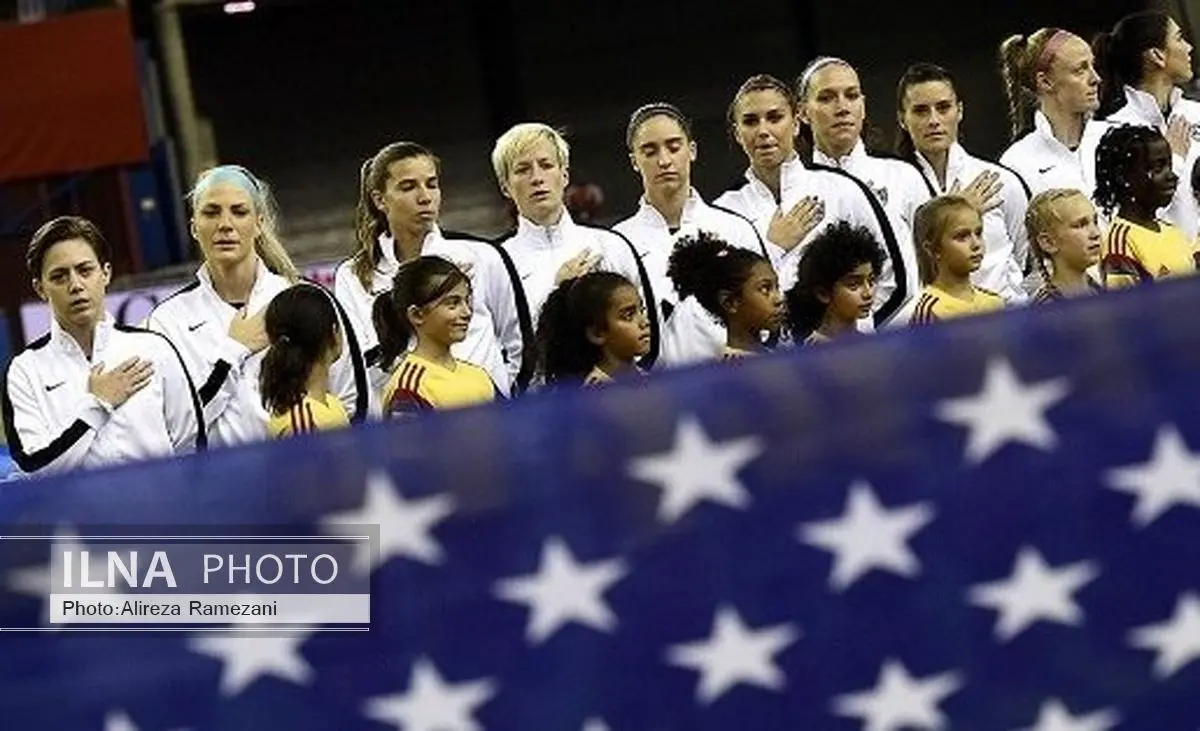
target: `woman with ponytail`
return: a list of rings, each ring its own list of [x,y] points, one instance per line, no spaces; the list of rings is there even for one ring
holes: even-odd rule
[[[270,346],[263,360],[259,380],[263,404],[269,413],[268,432],[274,439],[305,433],[341,428],[349,425],[348,415],[341,402],[329,392],[330,368],[344,350],[336,309],[327,294],[312,286],[296,285],[278,294],[266,308],[265,327]]]
[[[412,142],[392,142],[362,164],[355,220],[356,253],[336,269],[333,292],[350,314],[377,393],[391,374],[379,366],[379,336],[372,324],[372,303],[390,289],[401,264],[423,256],[439,256],[456,263],[469,276],[474,294],[470,332],[453,347],[456,357],[485,369],[504,395],[522,391],[531,374],[532,364],[526,364],[523,349],[526,334],[531,335],[530,317],[520,286],[514,286],[515,274],[503,251],[486,242],[463,234],[443,233],[437,224],[441,209],[440,161],[427,148]]]
[[[1098,105],[1100,79],[1094,67],[1092,51],[1086,42],[1073,33],[1057,28],[1042,28],[1029,36],[1013,35],[1000,45],[1000,69],[1008,100],[1013,142],[1000,158],[1001,164],[1016,171],[1034,194],[1052,188],[1072,188],[1081,190],[1090,196],[1094,185],[1094,161],[1083,151],[1089,147],[1083,141],[1103,133],[1103,125],[1090,121]]]
[[[382,370],[392,373],[382,393],[383,414],[386,419],[428,410],[454,408],[489,402],[496,398],[496,387],[484,369],[453,356],[452,349],[468,336],[472,315],[472,291],[469,276],[449,260],[435,256],[418,256],[399,265],[390,290],[375,299],[372,309],[372,321],[379,340],[377,357]]]
[[[270,415],[263,407],[259,375],[263,357],[269,341],[265,326],[265,310],[274,297],[302,280],[278,236],[275,204],[268,185],[242,166],[224,165],[202,172],[188,197],[192,212],[190,230],[204,258],[195,280],[160,303],[149,315],[148,327],[165,335],[176,345],[199,392],[209,430],[209,443],[216,445],[235,444],[265,439]],[[369,390],[361,355],[355,344],[350,342],[330,369],[330,387],[355,422],[366,418]],[[331,294],[313,282],[301,282],[327,298],[336,309],[342,330],[350,341],[354,330]]]
[[[1200,153],[1200,144],[1193,144],[1193,136],[1200,134],[1200,103],[1184,98],[1180,87],[1193,79],[1191,52],[1193,47],[1186,39],[1180,26],[1167,14],[1155,11],[1145,11],[1127,15],[1116,24],[1111,32],[1102,32],[1095,39],[1092,46],[1103,81],[1098,116],[1112,125],[1129,124],[1154,128],[1168,140],[1172,155],[1172,167],[1181,182],[1170,205],[1161,212],[1160,217],[1180,229],[1189,240],[1195,240],[1200,230],[1200,210],[1195,201],[1190,172]],[[1088,153],[1094,158],[1095,146]]]

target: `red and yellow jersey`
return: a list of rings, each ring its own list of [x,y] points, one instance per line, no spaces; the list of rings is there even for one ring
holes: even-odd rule
[[[383,391],[384,416],[389,417],[431,410],[459,408],[493,401],[496,396],[496,388],[485,370],[475,365],[456,359],[452,367],[434,362],[409,352],[395,369]]]
[[[268,433],[273,438],[284,438],[306,433],[338,429],[349,426],[349,418],[341,401],[334,394],[327,394],[323,400],[318,400],[306,394],[299,403],[282,413],[272,415],[268,422]]]
[[[1158,232],[1119,217],[1114,218],[1106,234],[1100,266],[1103,285],[1107,289],[1115,289],[1172,277],[1194,274],[1198,270],[1194,247],[1179,229],[1167,223],[1158,221]]]
[[[1044,303],[1066,299],[1068,295],[1066,295],[1056,287],[1049,284],[1043,284],[1035,293],[1032,298],[1032,303]],[[1087,290],[1079,292],[1080,295],[1101,293],[1105,290],[1102,286],[1089,276],[1086,278]]]
[[[910,324],[918,325],[966,316],[982,314],[1003,309],[1004,301],[1000,295],[973,285],[970,298],[961,298],[950,294],[934,284],[930,284],[923,289],[914,308]]]

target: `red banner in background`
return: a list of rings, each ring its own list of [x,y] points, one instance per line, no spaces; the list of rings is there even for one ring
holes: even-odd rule
[[[148,145],[133,35],[126,9],[108,9],[69,14],[26,25],[0,25],[0,182],[57,175],[143,161],[148,158]]]

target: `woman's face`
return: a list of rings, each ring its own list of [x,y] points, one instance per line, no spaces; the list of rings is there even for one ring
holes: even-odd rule
[[[962,117],[963,108],[956,96],[953,86],[947,81],[930,81],[911,85],[905,90],[899,117],[899,125],[910,137],[916,149],[927,156],[946,152],[958,140],[958,130]]]
[[[1177,85],[1187,84],[1193,77],[1194,73],[1192,63],[1191,54],[1193,47],[1185,38],[1181,28],[1173,19],[1169,19],[1166,31],[1166,42],[1163,61],[1164,69],[1172,82]]]
[[[391,162],[387,169],[388,173],[382,191],[372,191],[373,204],[386,216],[391,231],[428,231],[436,224],[440,211],[441,199],[440,182],[437,165],[429,156],[421,155]]]
[[[235,183],[221,182],[206,187],[197,198],[191,224],[191,233],[198,243],[206,262],[227,266],[237,265],[252,254],[255,242],[261,234],[261,217],[256,210],[253,200],[246,190]]]
[[[797,128],[797,118],[787,98],[779,91],[772,88],[744,93],[735,103],[733,126],[733,133],[753,167],[769,169],[777,167],[794,153]]]
[[[801,102],[801,121],[810,126],[818,148],[827,154],[844,155],[854,148],[861,135],[865,117],[865,98],[856,71],[847,65],[834,62],[821,67],[811,75],[806,91],[806,96]]]
[[[657,191],[668,194],[690,187],[690,167],[696,156],[696,144],[691,141],[680,123],[668,115],[660,114],[648,118],[639,125],[633,138],[630,158],[634,168],[640,174],[645,192]]]
[[[1098,109],[1100,78],[1094,66],[1094,58],[1089,45],[1077,36],[1072,36],[1063,42],[1055,54],[1048,70],[1037,72],[1039,96],[1052,98],[1067,112],[1073,114],[1089,114]]]

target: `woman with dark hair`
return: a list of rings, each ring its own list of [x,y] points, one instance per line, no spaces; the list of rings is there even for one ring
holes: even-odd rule
[[[1186,39],[1180,26],[1167,14],[1152,10],[1127,15],[1109,32],[1101,32],[1091,45],[1102,77],[1100,107],[1097,116],[1112,124],[1131,124],[1152,127],[1165,137],[1172,152],[1172,168],[1181,181],[1170,205],[1162,211],[1161,217],[1183,231],[1188,240],[1194,240],[1200,231],[1200,209],[1196,205],[1189,173],[1200,152],[1200,144],[1193,144],[1193,136],[1200,134],[1200,103],[1184,98],[1180,87],[1193,79],[1191,52],[1193,47]]]
[[[959,192],[963,188],[986,188],[985,192],[995,191],[994,197],[983,208],[985,256],[980,268],[971,275],[974,284],[1000,294],[1008,304],[1018,304],[1029,300],[1023,284],[1028,263],[1029,247],[1024,221],[1029,198],[1027,188],[1016,174],[1000,166],[969,154],[959,142],[959,128],[964,109],[949,71],[933,64],[919,63],[908,67],[897,85],[898,154],[914,163],[939,195]]]
[[[445,235],[438,225],[442,199],[439,160],[427,148],[412,142],[396,142],[385,146],[362,165],[355,228],[358,251],[335,272],[334,292],[354,321],[354,328],[370,369],[376,394],[390,375],[378,367],[380,339],[372,323],[372,304],[377,297],[389,290],[402,263],[424,256],[439,256],[455,263],[470,276],[473,293],[471,328],[464,339],[454,345],[455,356],[483,368],[506,396],[519,389],[523,352],[523,323],[528,324],[529,315],[501,251],[488,243],[459,234]]]
[[[720,322],[709,316],[693,297],[680,298],[668,274],[670,257],[682,238],[704,232],[717,236],[733,247],[751,252],[767,260],[769,254],[753,224],[743,216],[707,203],[691,184],[691,171],[698,152],[690,121],[673,105],[661,102],[644,105],[633,112],[627,125],[626,142],[631,165],[641,178],[643,193],[636,213],[613,226],[633,244],[647,271],[662,323],[662,353],[660,361],[667,365],[679,365],[721,357],[726,341],[726,333]],[[806,209],[810,229],[819,222],[819,207],[813,201]]]
[[[751,219],[765,240],[779,249],[778,255],[772,253],[781,288],[787,289],[794,283],[799,260],[806,245],[825,228],[840,220],[865,227],[884,244],[886,257],[871,317],[859,323],[866,330],[881,327],[893,319],[911,297],[911,257],[903,253],[912,243],[899,240],[880,201],[862,181],[841,169],[807,167],[797,154],[795,146],[798,129],[798,105],[793,88],[771,75],[752,76],[737,91],[727,113],[731,134],[745,152],[749,164],[744,182],[722,194],[714,203]],[[824,214],[820,224],[814,228],[807,225],[803,205],[805,199],[820,200]]]

